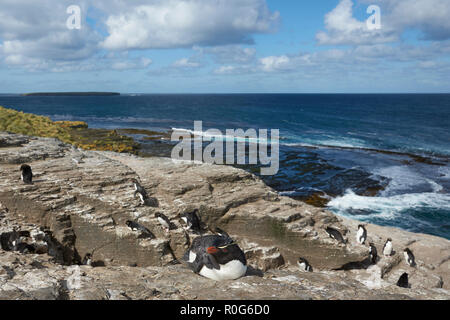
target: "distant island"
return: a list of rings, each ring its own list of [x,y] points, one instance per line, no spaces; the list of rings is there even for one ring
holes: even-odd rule
[[[28,93],[22,95],[24,96],[119,96],[120,94],[121,93],[109,92],[41,92],[37,93]]]

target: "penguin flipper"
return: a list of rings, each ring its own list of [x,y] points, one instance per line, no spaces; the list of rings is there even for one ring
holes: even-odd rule
[[[197,255],[196,259],[191,263],[188,262],[188,266],[192,269],[194,273],[199,274],[204,265],[204,263],[203,258],[198,255]]]
[[[208,267],[209,269],[213,269],[220,270],[220,266],[216,261],[210,254],[205,254],[203,257],[203,259],[204,265]]]
[[[186,262],[189,262],[189,254],[190,250],[187,250],[184,255],[183,254],[182,260]]]

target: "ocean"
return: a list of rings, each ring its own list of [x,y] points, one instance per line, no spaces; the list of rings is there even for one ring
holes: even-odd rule
[[[409,231],[431,234],[450,239],[450,94],[260,94],[198,95],[164,95],[122,94],[121,96],[101,97],[27,97],[16,95],[0,95],[0,105],[20,111],[48,116],[53,120],[78,120],[87,122],[91,128],[132,128],[166,132],[174,128],[194,130],[194,121],[203,120],[203,130],[215,128],[223,132],[227,129],[280,129],[280,170],[275,176],[261,176],[266,183],[284,195],[303,200],[318,206],[324,206],[339,215],[380,225],[398,227]],[[249,165],[242,168],[258,174],[258,165]],[[140,135],[133,135],[135,139],[144,144],[151,144]]]

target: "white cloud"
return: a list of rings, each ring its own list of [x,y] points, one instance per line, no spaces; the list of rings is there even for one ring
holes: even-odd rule
[[[281,55],[283,56],[271,56],[263,58],[262,57],[259,61],[261,65],[261,69],[266,72],[284,71],[292,69],[291,59],[287,56],[285,55]]]
[[[447,62],[450,51],[450,0],[342,0],[324,18],[324,29],[316,34],[318,45],[351,45],[347,47],[314,50],[310,52],[257,55],[257,48],[270,49],[269,45],[251,46],[253,34],[273,32],[280,21],[279,13],[269,10],[266,0],[95,0],[1,0],[0,13],[0,64],[13,68],[21,68],[32,71],[48,71],[52,72],[145,69],[153,63],[151,59],[128,54],[134,49],[173,48],[185,47],[193,49],[192,56],[180,59],[160,69],[149,71],[149,74],[197,76],[205,72],[208,63],[214,63],[208,71],[216,75],[227,75],[266,74],[308,77],[319,79],[329,74],[340,75],[346,73],[366,72],[390,67],[394,68],[409,67],[444,75],[449,69]],[[363,5],[355,8],[365,11],[366,5],[377,4],[382,8],[382,30],[369,31],[363,18],[356,18],[353,4]],[[66,28],[67,6],[75,3],[82,6],[82,30],[70,30]],[[400,39],[404,31],[409,29],[419,30],[427,41],[419,45]],[[91,16],[89,21],[95,21],[97,27],[91,27],[85,20],[88,6]],[[103,29],[101,34],[93,28]]]
[[[265,0],[162,0],[149,3],[136,5],[131,4],[123,11],[110,15],[105,22],[109,35],[102,44],[105,49],[115,50],[161,48],[191,47],[195,45],[219,45],[237,43],[252,43],[252,34],[271,32],[279,20],[279,12],[272,13],[268,8]],[[121,3],[126,1],[116,0]]]
[[[97,52],[100,35],[91,29],[84,23],[81,30],[69,30],[65,24],[69,16],[66,11],[70,1],[66,0],[58,1],[44,0],[40,1],[20,0],[2,0],[2,5],[0,9],[0,38],[3,42],[0,48],[1,54],[4,58],[4,63],[11,66],[19,66],[29,69],[42,69],[49,68],[58,63],[62,64],[68,61],[80,61],[89,58]],[[80,1],[80,6],[85,9],[85,1]]]
[[[176,68],[197,68],[201,66],[201,64],[197,62],[191,61],[187,58],[183,58],[174,62],[172,66]]]
[[[316,38],[319,44],[324,45],[349,45],[372,44],[390,42],[398,40],[398,35],[389,27],[382,23],[382,28],[380,29],[370,30],[367,26],[366,21],[360,21],[353,17],[353,0],[341,0],[337,6],[330,12],[325,15],[325,26],[327,32],[321,31],[316,34]]]
[[[360,0],[359,2],[368,5],[375,4],[381,6],[381,29],[377,30],[370,30],[367,28],[366,21],[360,21],[355,18],[353,12],[353,6],[354,2],[351,0],[341,0],[335,9],[326,14],[324,19],[326,31],[321,31],[316,34],[316,38],[319,44],[324,45],[369,45],[399,41],[403,32],[409,29],[413,29],[421,31],[425,39],[432,40],[441,40],[450,39],[450,1],[446,0]]]
[[[432,40],[439,40],[450,39],[450,1],[446,0],[384,0],[382,3],[386,9],[388,14],[386,18],[389,23],[398,29],[403,30],[406,28],[416,28],[422,31],[426,38]]]
[[[248,63],[255,59],[256,53],[256,48],[243,47],[238,45],[228,45],[224,46],[218,46],[202,48],[200,47],[193,48],[202,54],[207,54],[212,56],[215,62],[222,64],[232,64],[236,63],[239,64]]]
[[[227,65],[228,66],[222,66],[218,68],[215,70],[214,71],[215,74],[223,75],[226,74],[234,74],[236,70],[236,68],[235,66],[231,66]]]
[[[140,58],[128,60],[125,60],[117,61],[112,64],[112,69],[117,70],[141,69],[144,69],[148,67],[152,62],[152,60],[144,57]]]

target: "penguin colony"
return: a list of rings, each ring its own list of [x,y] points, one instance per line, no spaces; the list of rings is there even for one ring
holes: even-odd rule
[[[247,261],[244,253],[234,240],[224,231],[218,228],[212,231],[213,235],[203,235],[205,229],[202,225],[199,215],[199,209],[183,213],[180,218],[185,224],[184,230],[200,236],[195,238],[183,257],[183,259],[192,271],[203,276],[217,281],[237,279],[245,275],[247,268]],[[24,253],[35,253],[35,248],[20,240],[28,235],[14,231],[8,242],[12,250]],[[157,200],[149,197],[145,189],[136,178],[131,180],[134,187],[134,197],[139,196],[140,204],[144,206],[157,206]],[[139,238],[156,239],[155,235],[146,227],[135,221],[128,220],[124,223],[134,232],[139,232]],[[157,212],[154,216],[167,234],[176,227],[165,214]],[[339,230],[329,226],[324,229],[328,236],[341,244],[347,244],[348,240],[344,238]],[[21,179],[24,184],[32,184],[33,175],[31,166],[24,164],[20,167]],[[367,239],[367,231],[364,225],[358,225],[356,236],[356,243],[364,245]],[[301,272],[313,272],[313,268],[306,258],[299,256],[297,264]],[[416,267],[415,256],[409,248],[405,248],[403,252],[407,266]],[[394,253],[392,239],[388,238],[384,244],[382,252],[385,257],[389,257]],[[371,264],[376,264],[379,258],[375,245],[370,242],[369,260]],[[407,273],[403,273],[397,282],[397,286],[404,288],[410,288]],[[81,263],[85,265],[93,265],[93,254],[87,253]],[[82,162],[76,160],[77,164]]]
[[[331,238],[342,244],[346,244],[349,239],[345,240],[340,231],[331,227],[326,227],[325,231],[329,236]],[[366,242],[367,238],[367,231],[364,225],[359,225],[356,234],[356,242],[362,245]],[[410,267],[416,267],[415,257],[413,253],[409,248],[404,248],[403,253],[406,264]],[[369,262],[374,265],[379,259],[377,249],[373,242],[369,242]],[[391,257],[394,253],[393,246],[393,242],[391,238],[388,238],[384,244],[382,252],[385,257]],[[409,276],[408,273],[403,273],[398,280],[396,285],[403,288],[410,288],[411,286],[408,279]],[[297,263],[301,271],[307,271],[311,272],[312,268],[305,258],[301,257],[300,256]]]

